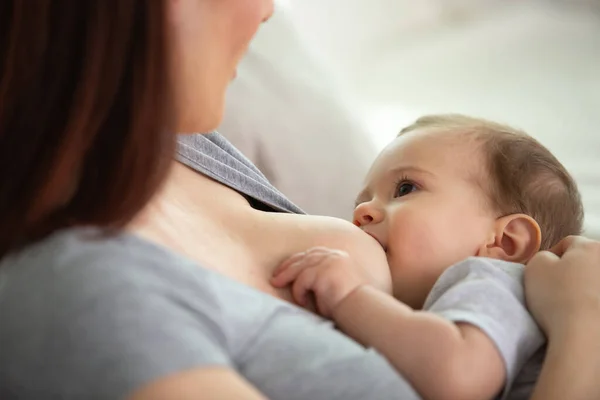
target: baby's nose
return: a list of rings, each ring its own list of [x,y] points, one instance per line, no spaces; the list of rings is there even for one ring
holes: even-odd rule
[[[354,224],[359,227],[367,225],[373,222],[373,218],[371,216],[367,215],[363,216],[362,216],[357,219],[354,220]]]
[[[360,227],[371,224],[381,222],[383,219],[383,212],[380,208],[375,206],[372,202],[368,202],[360,204],[356,208],[354,214],[354,224]]]

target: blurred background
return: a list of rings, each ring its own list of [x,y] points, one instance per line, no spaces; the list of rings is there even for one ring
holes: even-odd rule
[[[586,213],[586,233],[600,239],[600,55],[600,0],[276,0],[276,14],[262,29],[239,69],[238,78],[230,88],[225,119],[220,130],[264,171],[276,186],[309,213],[351,218],[353,202],[366,171],[378,152],[406,125],[423,114],[456,112],[497,120],[525,130],[548,147],[576,178],[583,196]]]

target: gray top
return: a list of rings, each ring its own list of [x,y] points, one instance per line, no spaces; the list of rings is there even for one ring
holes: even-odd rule
[[[523,290],[523,265],[487,258],[471,257],[447,269],[440,277],[426,300],[424,308],[454,322],[464,322],[476,326],[489,336],[500,352],[505,364],[507,375],[507,380],[502,398],[514,400],[524,400],[529,398],[540,371],[543,360],[545,338],[526,308]]]
[[[363,348],[334,329],[330,323],[303,310],[231,280],[162,248],[131,235],[124,234],[110,238],[99,238],[95,230],[72,230],[60,232],[0,261],[0,399],[121,399],[145,383],[187,369],[205,366],[227,366],[236,370],[271,399],[358,399],[419,399],[412,388],[392,368],[385,359],[374,351]],[[179,158],[193,168],[253,198],[257,207],[294,212],[301,212],[265,180],[258,170],[219,135],[181,138]]]

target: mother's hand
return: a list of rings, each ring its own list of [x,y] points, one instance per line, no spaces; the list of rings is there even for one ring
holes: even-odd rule
[[[581,237],[568,237],[549,251],[541,252],[534,256],[525,269],[525,294],[528,307],[548,337],[548,345],[545,361],[532,396],[531,400],[584,400],[600,398],[600,384],[597,379],[600,374],[600,299],[600,243]]]
[[[549,251],[542,251],[532,258],[525,268],[524,280],[527,305],[534,317],[550,339],[564,330],[578,326],[585,326],[591,323],[600,323],[600,242],[577,236],[570,236],[563,240]]]

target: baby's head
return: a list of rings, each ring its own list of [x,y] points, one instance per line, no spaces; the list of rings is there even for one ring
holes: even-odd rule
[[[402,131],[379,155],[366,177],[365,188],[358,197],[354,217],[355,223],[378,240],[386,250],[396,297],[413,307],[420,308],[436,280],[446,268],[470,256],[480,256],[525,263],[540,249],[548,249],[566,235],[582,233],[583,209],[575,182],[558,160],[536,140],[522,132],[500,124],[459,115],[425,116]]]

